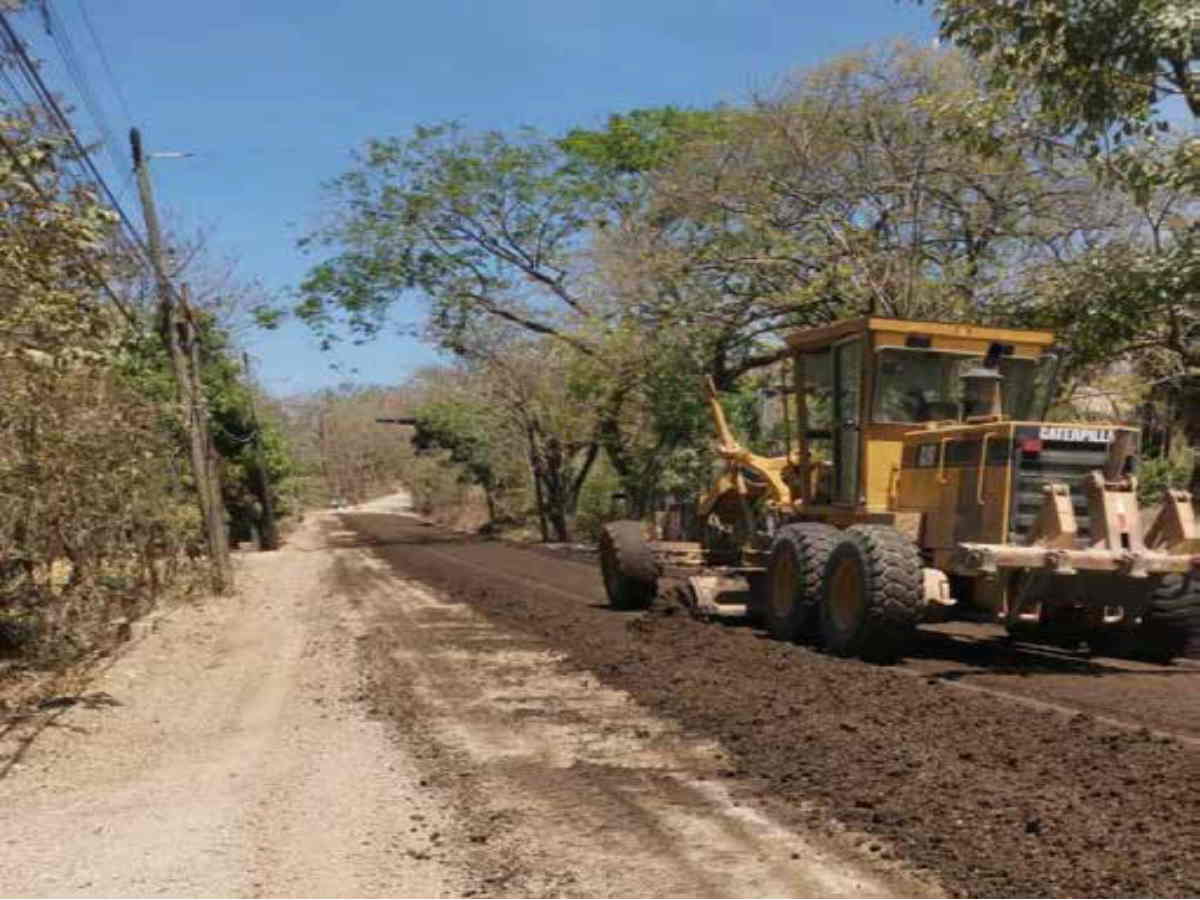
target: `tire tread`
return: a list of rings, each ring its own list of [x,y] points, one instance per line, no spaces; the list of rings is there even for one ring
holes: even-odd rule
[[[856,635],[842,647],[832,648],[842,655],[856,655],[872,661],[889,662],[895,659],[909,641],[924,608],[922,561],[916,545],[890,526],[863,524],[852,526],[845,531],[846,539],[855,542],[861,550],[866,570],[866,606],[863,624]]]
[[[1137,632],[1137,648],[1139,656],[1159,662],[1167,662],[1176,657],[1200,658],[1200,580],[1192,576],[1172,574],[1162,577],[1150,596],[1149,603]]]
[[[602,529],[600,543],[601,563],[603,568],[614,564],[618,578],[618,589],[614,592],[609,590],[607,580],[605,584],[610,606],[615,609],[629,610],[647,608],[656,596],[659,569],[651,547],[644,535],[644,526],[640,521],[620,520],[605,524]]]
[[[815,630],[812,626],[818,607],[826,563],[841,533],[837,528],[822,522],[798,522],[784,525],[776,532],[769,559],[774,560],[777,553],[790,552],[795,555],[800,582],[799,588],[794,596],[799,600],[784,617],[777,616],[772,598],[768,597],[764,610],[767,628],[777,640],[795,641],[811,635]],[[767,591],[773,590],[774,579],[769,576]],[[774,567],[768,562],[768,574]]]

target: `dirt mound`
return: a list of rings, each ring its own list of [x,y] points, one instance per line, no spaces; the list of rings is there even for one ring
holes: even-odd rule
[[[933,868],[949,884],[969,895],[1058,895],[1123,896],[1194,894],[1200,884],[1200,867],[1187,848],[1200,840],[1200,762],[1195,751],[1149,734],[1102,729],[1085,715],[1069,719],[989,698],[966,697],[944,685],[763,640],[744,630],[706,628],[682,615],[647,617],[629,629],[637,649],[635,658],[608,667],[607,675],[638,686],[638,698],[718,737],[737,754],[735,774],[759,781],[750,791],[800,802],[817,798],[842,823],[883,839],[910,861]]]
[[[581,566],[564,562],[560,579],[550,561],[499,545],[447,546],[432,553],[395,531],[379,551],[404,571],[435,584],[500,621],[527,630],[655,711],[720,740],[730,753],[723,775],[743,797],[786,811],[799,823],[828,827],[830,817],[863,837],[867,850],[932,870],[952,892],[989,896],[1191,896],[1200,892],[1200,753],[1195,747],[1141,732],[1119,731],[1081,714],[1072,719],[999,698],[965,693],[937,679],[835,658],[774,641],[749,628],[700,623],[668,607],[642,615],[618,614],[603,608],[597,572],[591,594],[580,590]],[[505,569],[520,570],[515,555],[534,562],[545,588]]]

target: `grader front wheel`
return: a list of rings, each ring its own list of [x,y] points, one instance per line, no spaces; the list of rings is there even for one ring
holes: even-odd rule
[[[820,607],[821,634],[827,650],[841,656],[856,656],[870,661],[887,662],[894,660],[911,638],[924,604],[921,560],[914,544],[888,526],[860,525],[849,528],[831,552],[824,571]]]
[[[657,588],[658,569],[651,546],[645,537],[642,523],[635,521],[617,521],[606,524],[602,530],[599,543],[600,559],[606,593],[611,608],[619,610],[645,609],[653,601]]]

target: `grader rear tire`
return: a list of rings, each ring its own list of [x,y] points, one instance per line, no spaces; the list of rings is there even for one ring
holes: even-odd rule
[[[823,523],[808,522],[785,525],[779,529],[773,540],[767,568],[763,616],[768,630],[777,640],[792,641],[815,637],[817,626],[817,611],[822,576],[830,553],[839,536],[838,529]]]
[[[644,535],[643,523],[635,521],[617,521],[606,524],[602,530],[599,543],[601,567],[607,596],[611,608],[618,610],[645,609],[654,600],[657,588],[658,567],[651,548]]]
[[[841,541],[833,548],[824,572],[820,608],[822,638],[827,649],[834,654],[847,657],[854,656],[873,662],[892,662],[910,640],[924,605],[922,564],[916,545],[889,526],[859,525],[847,529]]]
[[[1151,595],[1150,602],[1136,633],[1136,655],[1151,662],[1166,663],[1177,657],[1200,657],[1200,585],[1195,578],[1178,574],[1170,574],[1163,577]]]

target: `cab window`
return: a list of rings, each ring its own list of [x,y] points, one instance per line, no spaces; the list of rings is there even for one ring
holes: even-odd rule
[[[877,373],[873,413],[874,422],[913,423],[943,420],[955,420],[961,418],[962,376],[969,369],[982,365],[983,355],[951,353],[909,348],[882,348],[877,355]],[[1010,356],[1000,359],[999,372],[1004,378],[1002,389],[1005,415],[1016,419],[1027,418],[1035,401],[1036,360]]]

